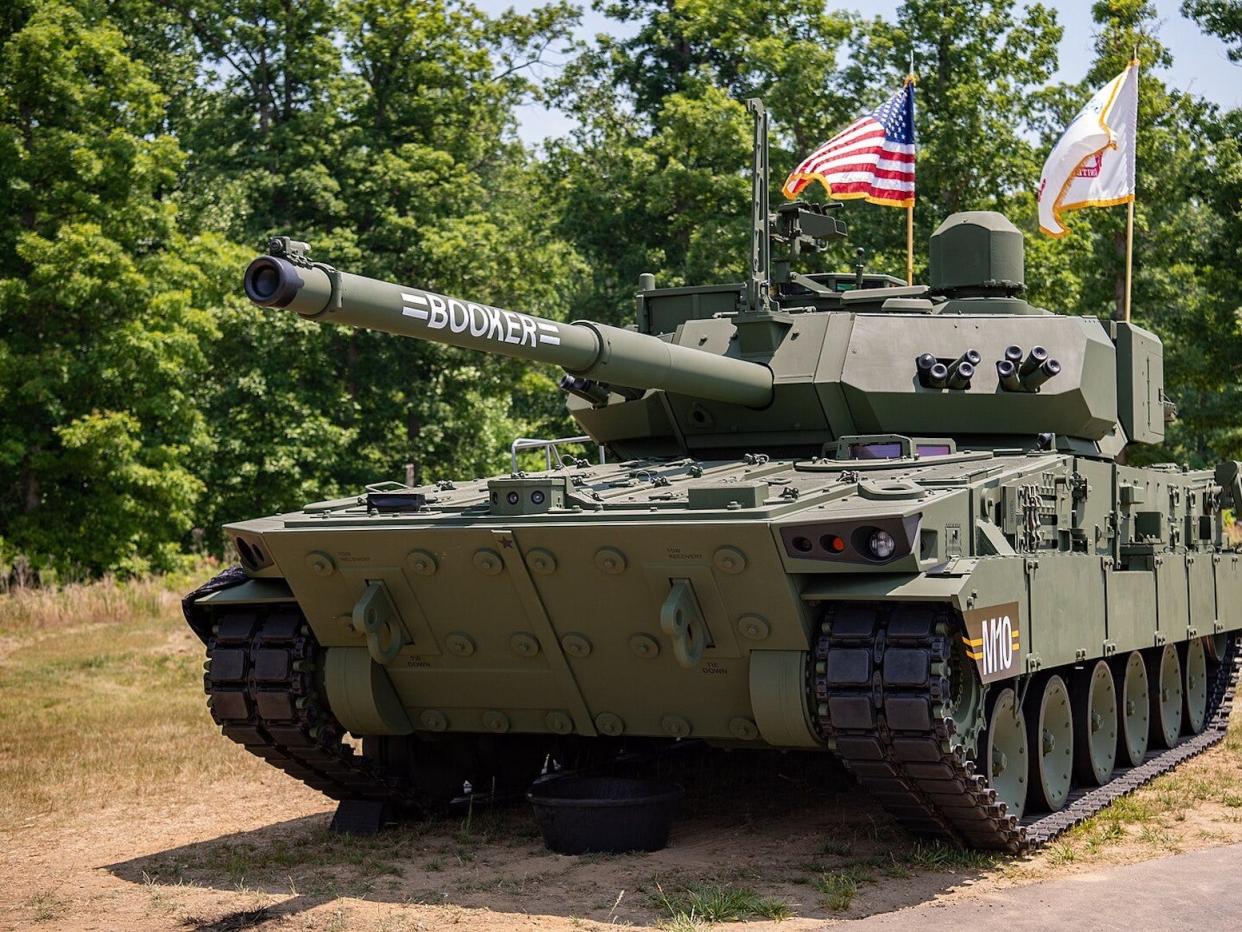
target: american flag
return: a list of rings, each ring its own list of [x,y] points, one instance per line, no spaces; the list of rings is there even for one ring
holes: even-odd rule
[[[914,82],[908,79],[902,88],[882,105],[857,120],[819,147],[791,172],[782,190],[788,199],[795,199],[803,189],[813,181],[822,183],[831,197],[839,199],[864,198],[871,203],[903,207],[913,206],[915,195]]]

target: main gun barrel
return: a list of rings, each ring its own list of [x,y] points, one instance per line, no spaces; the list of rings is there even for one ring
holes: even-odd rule
[[[679,394],[761,408],[772,399],[772,373],[766,366],[670,343],[659,338],[595,322],[580,321],[569,324],[343,272],[312,263],[295,254],[260,256],[251,262],[243,277],[246,294],[254,304],[291,310],[308,319],[379,331],[561,366],[571,374],[619,386],[662,389]]]

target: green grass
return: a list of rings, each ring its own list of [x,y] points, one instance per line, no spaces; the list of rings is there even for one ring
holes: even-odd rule
[[[700,928],[705,925],[757,918],[781,921],[793,915],[790,908],[780,900],[761,896],[750,889],[724,884],[688,885],[673,893],[657,886],[657,891],[651,898],[653,904],[663,915],[662,927],[677,932]]]
[[[904,864],[917,870],[950,872],[968,870],[986,870],[996,865],[1001,858],[993,853],[962,848],[957,846],[935,842],[916,842],[900,855]]]
[[[205,564],[183,574],[121,581],[108,577],[95,582],[47,588],[18,588],[0,591],[0,636],[24,639],[41,636],[49,632],[82,626],[126,622],[135,618],[163,616],[171,609],[177,609],[180,595],[190,590],[217,571],[217,566]]]
[[[1072,845],[1065,842],[1058,842],[1049,846],[1048,853],[1048,857],[1049,863],[1058,866],[1072,863],[1077,860],[1077,851]]]
[[[1242,718],[1234,716],[1225,740],[1212,753],[1216,762],[1210,766],[1200,766],[1201,759],[1189,761],[1132,794],[1115,800],[1111,805],[1066,834],[1051,852],[1050,862],[1054,864],[1070,863],[1080,857],[1096,855],[1127,840],[1155,849],[1164,850],[1176,844],[1175,824],[1185,820],[1187,809],[1198,803],[1216,803],[1228,810],[1242,809]]]
[[[841,912],[849,909],[864,884],[875,882],[877,873],[888,879],[902,880],[911,878],[915,873],[973,871],[986,870],[999,862],[999,856],[935,842],[929,843],[916,841],[912,845],[852,859],[832,867],[816,861],[803,866],[812,875],[809,881],[819,894],[823,906],[832,912]],[[841,849],[833,847],[828,852]]]
[[[851,843],[845,840],[833,837],[829,837],[822,842],[818,853],[825,856],[832,856],[843,857],[847,856],[851,853],[852,847]]]
[[[832,912],[840,912],[849,909],[862,883],[870,881],[871,877],[857,868],[847,868],[845,869],[825,872],[813,880],[813,885],[820,895],[823,905]]]
[[[363,882],[402,876],[402,867],[422,851],[422,826],[402,826],[375,836],[354,836],[334,834],[325,827],[317,825],[285,832],[275,837],[236,842],[222,840],[176,858],[156,857],[150,861],[147,871],[153,880],[163,883],[179,883],[204,875],[233,886],[255,883],[271,887],[295,873],[300,877],[310,876],[312,884],[316,872],[345,867],[350,868],[352,877]],[[437,858],[425,863],[422,870],[442,870],[443,862]]]

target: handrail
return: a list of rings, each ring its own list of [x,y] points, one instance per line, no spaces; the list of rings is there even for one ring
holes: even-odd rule
[[[545,453],[546,467],[550,471],[553,467],[553,457],[557,468],[562,468],[564,464],[559,449],[560,444],[575,443],[588,443],[593,439],[587,435],[552,439],[530,438],[515,438],[511,445],[511,472],[518,472],[517,457],[519,452],[537,449],[543,449]],[[600,464],[605,463],[606,457],[604,445],[598,445]]]

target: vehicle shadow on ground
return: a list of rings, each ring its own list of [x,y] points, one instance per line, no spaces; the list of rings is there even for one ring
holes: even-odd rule
[[[310,816],[198,842],[106,866],[117,878],[148,885],[185,885],[221,891],[267,894],[265,907],[185,920],[185,928],[230,929],[300,913],[343,897],[393,904],[421,904],[646,925],[716,902],[727,918],[857,918],[917,904],[980,876],[998,862],[992,857],[916,840],[902,832],[827,755],[705,752],[667,774],[685,785],[687,795],[667,849],[647,854],[564,856],[548,852],[525,803],[395,827],[368,838],[330,834],[327,815]]]

